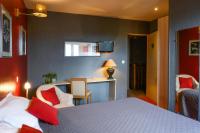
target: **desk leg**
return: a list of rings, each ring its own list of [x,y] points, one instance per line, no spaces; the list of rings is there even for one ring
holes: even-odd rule
[[[116,81],[111,81],[113,82],[109,82],[109,100],[116,100]]]

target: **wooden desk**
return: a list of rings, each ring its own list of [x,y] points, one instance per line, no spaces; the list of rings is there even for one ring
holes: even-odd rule
[[[87,78],[87,82],[88,84],[101,83],[108,82],[109,84],[109,100],[116,100],[116,79],[99,78]],[[58,86],[65,85],[70,85],[70,81],[68,80],[63,81],[54,83],[52,84]]]

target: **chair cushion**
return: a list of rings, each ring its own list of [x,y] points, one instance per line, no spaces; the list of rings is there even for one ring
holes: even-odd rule
[[[54,125],[58,125],[59,123],[57,115],[58,115],[58,110],[55,108],[43,102],[37,98],[33,97],[32,101],[31,101],[30,105],[27,110],[27,111],[41,120],[42,120],[50,124]]]
[[[19,133],[43,133],[41,131],[26,125],[22,125],[22,128],[21,128]]]
[[[188,88],[193,89],[193,79],[191,78],[187,78],[179,77],[180,88]]]
[[[56,93],[55,88],[49,88],[51,89],[41,91],[41,93],[45,100],[49,101],[50,102],[54,105],[60,104],[60,102],[58,98]]]

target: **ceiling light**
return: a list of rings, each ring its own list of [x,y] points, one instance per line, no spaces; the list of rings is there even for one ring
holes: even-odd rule
[[[155,6],[154,11],[158,11],[159,10],[157,6],[156,8]]]
[[[41,4],[36,4],[34,10],[33,8],[33,12],[31,13],[20,12],[20,11],[17,7],[15,10],[15,16],[18,17],[21,15],[32,15],[38,17],[47,17],[47,9],[45,5]]]

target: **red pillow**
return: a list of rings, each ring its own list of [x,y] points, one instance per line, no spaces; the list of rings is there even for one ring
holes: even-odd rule
[[[32,101],[31,101],[30,105],[27,110],[28,112],[41,120],[42,120],[50,124],[54,125],[58,125],[59,123],[57,116],[58,114],[58,110],[55,108],[43,102],[37,98],[33,97]]]
[[[179,77],[180,88],[189,88],[193,89],[193,79],[191,78],[187,78]]]
[[[42,133],[40,130],[33,128],[29,126],[23,124],[21,129],[19,133]]]
[[[50,88],[50,89],[42,91],[41,92],[41,93],[45,100],[49,101],[50,102],[54,105],[60,104],[60,102],[56,94],[55,88]]]

